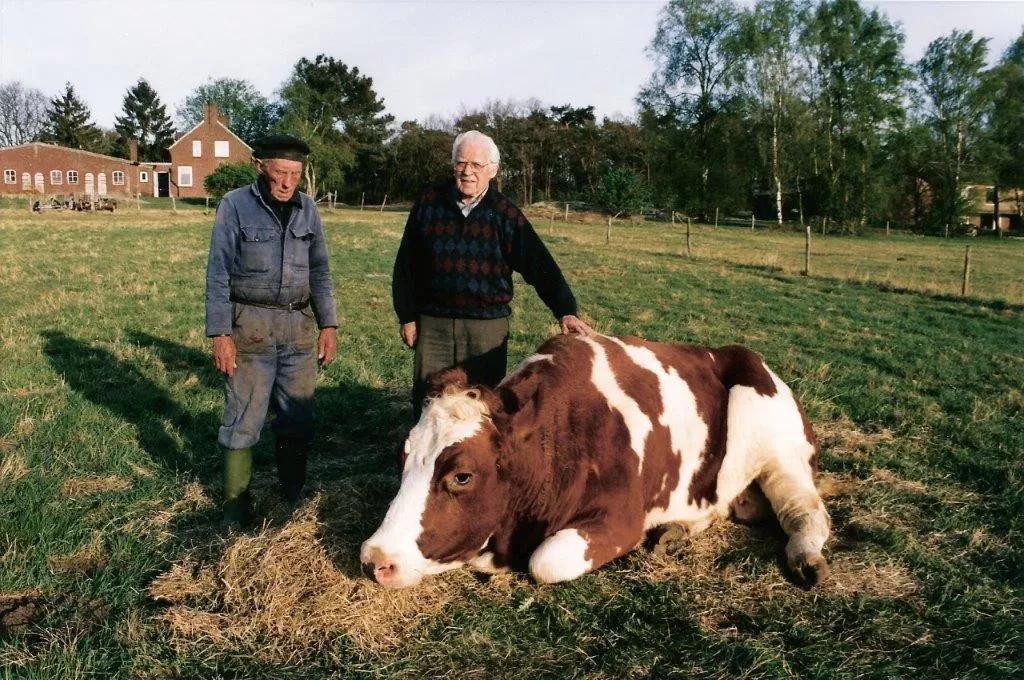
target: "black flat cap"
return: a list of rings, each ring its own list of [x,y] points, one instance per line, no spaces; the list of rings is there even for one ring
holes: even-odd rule
[[[304,162],[310,151],[309,145],[300,138],[287,134],[274,134],[265,136],[255,142],[253,157],[264,160],[271,159],[284,159]]]

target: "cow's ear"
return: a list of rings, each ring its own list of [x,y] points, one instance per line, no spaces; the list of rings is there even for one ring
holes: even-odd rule
[[[435,397],[439,396],[447,391],[455,391],[465,389],[468,385],[468,378],[466,372],[462,367],[456,366],[439,371],[428,376],[427,381],[427,397]]]
[[[467,390],[466,395],[472,398],[483,402],[486,406],[491,417],[495,417],[501,414],[504,410],[502,401],[498,394],[491,388],[481,385],[475,385]]]

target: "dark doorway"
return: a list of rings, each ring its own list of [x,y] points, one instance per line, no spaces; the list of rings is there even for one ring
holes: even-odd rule
[[[170,194],[169,189],[169,172],[156,172],[157,186],[157,197],[169,197]]]

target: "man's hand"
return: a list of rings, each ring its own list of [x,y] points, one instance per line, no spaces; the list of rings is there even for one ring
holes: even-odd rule
[[[416,320],[400,325],[400,332],[402,339],[407,346],[411,348],[415,348],[418,335],[417,324]]]
[[[321,366],[327,366],[333,359],[336,352],[336,328],[332,327],[327,327],[320,330],[318,341],[318,364]]]
[[[573,315],[565,315],[559,319],[560,326],[562,334],[580,334],[586,336],[592,336],[596,334],[591,327],[579,318]]]
[[[213,344],[213,361],[217,370],[225,374],[229,377],[233,377],[234,372],[237,365],[236,361],[237,357],[237,350],[232,336],[226,335],[224,336],[216,336],[212,338]]]

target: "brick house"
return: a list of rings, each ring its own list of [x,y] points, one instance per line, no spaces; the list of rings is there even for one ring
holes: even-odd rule
[[[169,148],[173,175],[172,182],[176,186],[177,195],[183,197],[206,197],[203,181],[215,168],[224,163],[247,163],[251,161],[252,148],[230,130],[215,104],[209,103],[204,106],[204,118],[191,129],[179,137]]]
[[[0,194],[36,194],[46,196],[79,195],[133,197],[137,194],[158,197],[170,196],[172,192],[179,197],[205,197],[203,179],[222,163],[248,163],[251,159],[252,149],[228,128],[216,105],[211,103],[204,106],[204,117],[198,124],[178,138],[169,148],[171,162],[141,162],[137,160],[137,144],[133,139],[129,145],[129,160],[40,142],[0,148]]]
[[[141,162],[46,143],[34,142],[0,149],[0,171],[3,175],[0,185],[0,194],[80,195],[111,196],[159,195],[158,175],[169,176],[170,163]],[[131,144],[131,158],[137,157],[137,144]]]

